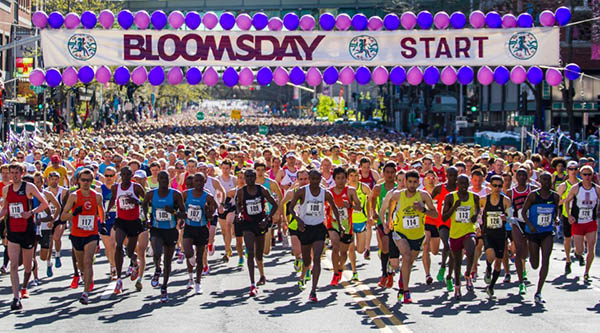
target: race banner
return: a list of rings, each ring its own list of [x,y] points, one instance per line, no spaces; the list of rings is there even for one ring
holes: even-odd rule
[[[41,41],[45,67],[59,67],[93,65],[158,66],[239,66],[250,67],[273,66],[408,66],[484,66],[516,66],[559,66],[559,27],[540,27],[535,28],[431,30],[369,31],[309,31],[305,32],[247,31],[201,31],[109,30],[62,30],[47,29],[41,31]]]

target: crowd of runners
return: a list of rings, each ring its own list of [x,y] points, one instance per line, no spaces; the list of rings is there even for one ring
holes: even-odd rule
[[[299,289],[309,289],[309,301],[316,302],[324,255],[330,255],[333,268],[330,285],[337,286],[350,270],[352,283],[361,280],[356,262],[365,261],[381,266],[380,288],[398,288],[399,302],[411,303],[411,272],[416,264],[425,271],[427,285],[439,280],[456,300],[462,299],[462,283],[470,294],[480,273],[490,299],[501,275],[505,284],[518,279],[519,294],[527,295],[527,271],[532,269],[541,271],[533,295],[536,303],[545,303],[541,293],[548,273],[555,232],[561,232],[566,256],[565,274],[580,274],[588,284],[596,245],[600,191],[594,158],[569,159],[495,147],[487,147],[399,142],[395,134],[299,120],[263,118],[244,119],[241,125],[220,117],[197,122],[190,113],[162,119],[115,126],[98,131],[45,136],[32,145],[6,151],[6,162],[1,167],[1,212],[0,233],[4,247],[2,274],[10,274],[13,295],[12,310],[22,309],[21,300],[29,298],[28,287],[37,285],[41,275],[72,274],[71,289],[84,288],[79,301],[85,305],[94,286],[94,262],[103,247],[117,295],[125,288],[144,289],[150,276],[150,286],[160,289],[160,302],[169,302],[167,289],[174,262],[187,267],[188,279],[187,288],[202,294],[202,277],[211,273],[209,258],[220,255],[223,262],[249,270],[249,296],[257,295],[259,287],[269,282],[264,270],[264,257],[278,243],[292,251]],[[64,255],[70,253],[74,271],[60,270]],[[73,251],[62,250],[64,235],[69,235]],[[215,237],[223,237],[223,253],[216,253]],[[146,272],[146,257],[152,257],[154,272]],[[432,256],[441,256],[441,267],[431,267]],[[269,135],[258,134],[260,124],[269,125]],[[574,259],[581,268],[571,267]],[[376,238],[377,250],[371,247]]]

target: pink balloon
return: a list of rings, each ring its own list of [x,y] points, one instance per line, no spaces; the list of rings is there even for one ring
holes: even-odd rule
[[[472,27],[477,29],[482,28],[485,24],[485,15],[482,11],[478,10],[476,10],[471,13],[469,17],[469,20]]]
[[[453,85],[457,80],[457,72],[455,68],[451,66],[446,66],[441,72],[441,81],[446,85]]]
[[[352,21],[349,15],[345,13],[344,13],[337,15],[336,22],[336,28],[341,31],[345,31],[349,29],[352,25]]]
[[[277,17],[273,17],[269,19],[268,26],[269,30],[274,31],[278,31],[282,30],[283,26],[283,22],[281,18]]]
[[[167,74],[167,81],[172,85],[176,85],[182,82],[183,78],[183,72],[181,68],[177,66],[170,69]]]
[[[203,80],[205,84],[209,86],[213,86],[217,84],[219,79],[218,73],[216,71],[213,67],[208,67],[205,71],[203,75]]]
[[[141,85],[145,83],[147,79],[147,71],[145,67],[143,66],[138,66],[132,71],[131,75],[131,79],[133,83],[137,85]]]
[[[539,19],[541,25],[545,27],[552,26],[555,24],[555,15],[552,11],[548,10],[545,10],[540,14]]]
[[[493,71],[487,66],[482,66],[479,70],[477,74],[477,78],[479,82],[483,85],[488,85],[492,83],[494,79]]]
[[[273,75],[273,81],[279,86],[284,86],[289,80],[289,75],[286,69],[285,69],[281,67],[278,67],[274,70]]]
[[[95,75],[97,81],[102,84],[107,83],[110,81],[112,75],[111,71],[108,67],[103,65],[98,68]]]
[[[517,18],[512,14],[505,14],[502,18],[502,27],[505,28],[513,28],[517,26]]]
[[[67,14],[66,15],[64,19],[64,26],[68,29],[74,29],[78,27],[80,23],[80,18],[78,14],[71,12]]]
[[[353,83],[355,79],[355,75],[354,71],[352,67],[346,66],[339,73],[339,79],[344,85],[348,85]]]
[[[412,29],[416,26],[417,22],[417,17],[415,13],[411,11],[407,11],[409,12],[405,12],[402,14],[400,19],[402,27],[407,30],[411,30]]]
[[[36,68],[30,73],[29,77],[30,83],[34,86],[39,86],[43,84],[45,80],[45,73],[42,69]]]
[[[168,21],[171,26],[175,29],[179,29],[184,23],[185,21],[185,17],[181,11],[177,10],[175,10],[168,15]]]
[[[254,75],[251,69],[248,68],[244,68],[239,72],[238,77],[238,83],[244,86],[248,86],[252,84],[254,80]]]
[[[416,66],[412,67],[411,67],[407,73],[406,79],[409,84],[414,85],[418,85],[422,82],[423,78],[423,72],[420,67]]]
[[[306,81],[309,85],[314,86],[316,86],[320,84],[322,80],[322,76],[320,71],[317,67],[312,67],[307,71],[306,76]]]
[[[378,85],[381,85],[386,83],[388,79],[389,75],[388,71],[385,67],[381,66],[377,66],[373,71],[372,76],[373,81]]]
[[[444,29],[448,27],[450,22],[449,14],[444,11],[439,11],[441,12],[436,13],[433,20],[434,24],[437,29]]]
[[[368,30],[373,31],[377,31],[382,30],[383,26],[383,20],[378,16],[373,16],[369,18],[367,28],[368,26]]]
[[[65,69],[62,74],[62,79],[63,83],[67,86],[71,86],[75,85],[78,81],[78,77],[76,69],[72,67],[68,67],[70,68]]]
[[[311,31],[315,27],[315,23],[316,23],[314,18],[312,15],[306,14],[301,17],[299,23],[300,28],[304,31]]]
[[[524,83],[527,77],[527,73],[523,66],[518,65],[520,66],[516,66],[511,70],[510,74],[510,78],[513,83],[518,84]]]
[[[551,68],[546,71],[546,80],[550,86],[557,86],[562,83],[563,77],[560,71],[556,69],[552,68]]]
[[[249,14],[243,13],[239,15],[238,15],[236,19],[236,24],[240,29],[245,31],[249,30],[252,26],[252,19]]]
[[[202,16],[202,21],[205,27],[211,30],[218,24],[218,17],[215,12],[210,11],[206,13],[205,13],[203,17]]]
[[[110,29],[114,23],[114,15],[111,10],[108,9],[102,10],[98,16],[98,20],[102,27],[106,29]]]
[[[134,19],[134,23],[138,28],[139,29],[143,29],[141,30],[147,29],[150,23],[150,16],[147,11],[143,10],[142,10],[135,12]]]

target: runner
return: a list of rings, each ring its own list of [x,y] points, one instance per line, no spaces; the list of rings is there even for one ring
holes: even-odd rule
[[[55,268],[60,268],[62,265],[61,260],[62,238],[65,228],[65,223],[67,222],[61,220],[60,216],[62,212],[63,203],[65,203],[68,196],[67,193],[67,189],[59,185],[60,175],[56,172],[50,172],[47,179],[48,186],[47,190],[52,193],[60,205],[56,207],[57,209],[57,217],[54,221],[52,228],[51,251],[53,244],[55,261]],[[51,272],[51,268],[47,271]]]
[[[370,191],[372,191],[375,186],[380,178],[379,174],[371,168],[371,160],[366,157],[362,157],[359,161],[360,182],[368,185]],[[368,219],[367,222],[366,233],[366,237],[365,241],[367,245],[364,253],[364,257],[366,260],[370,260],[370,249],[369,249],[371,242],[374,223],[373,219]],[[369,218],[371,215],[371,208],[366,211]]]
[[[34,184],[40,193],[44,195],[48,203],[49,207],[36,215],[35,219],[38,226],[38,242],[41,248],[39,256],[42,261],[46,261],[47,265],[46,273],[47,277],[53,277],[52,266],[52,239],[53,223],[58,220],[61,210],[61,206],[54,195],[50,191],[43,188],[43,175],[38,171],[33,175]],[[33,200],[33,206],[36,207],[39,205],[39,201],[35,198]],[[35,250],[34,252],[34,259],[35,257]]]
[[[227,196],[224,203],[225,212],[219,214],[219,223],[225,244],[225,252],[222,258],[223,262],[228,262],[233,253],[231,247],[232,239],[234,235],[233,221],[235,216],[235,202],[232,202],[232,196]],[[232,162],[227,159],[222,161],[220,165],[221,175],[217,178],[223,188],[225,193],[228,193],[234,190],[236,186],[234,177],[231,175]],[[243,266],[243,256],[239,258]]]
[[[578,163],[575,161],[569,161],[567,164],[567,179],[558,186],[557,192],[561,198],[560,203],[562,211],[561,218],[561,225],[564,238],[563,243],[566,261],[565,266],[565,275],[571,274],[571,259],[572,237],[572,226],[568,220],[568,215],[566,203],[566,199],[569,193],[571,188],[579,183],[579,180],[577,176],[578,172]],[[580,265],[583,266],[583,256],[579,256],[575,255],[579,259]]]
[[[290,204],[295,192],[299,189],[309,184],[309,177],[307,169],[300,169],[297,174],[298,178],[293,187],[287,190],[280,204],[284,207],[284,220],[288,227],[291,240],[292,252],[295,258],[294,263],[294,269],[296,273],[301,272],[303,264],[301,245],[299,237],[298,224],[290,210]],[[310,269],[307,269],[305,278],[310,278]],[[299,205],[296,208],[296,215],[298,215],[298,211]]]
[[[137,238],[137,242],[135,251],[137,255],[137,261],[139,274],[138,274],[136,282],[135,287],[138,292],[143,289],[142,279],[146,266],[146,252],[148,248],[150,235],[148,229],[144,227],[144,230],[139,234]],[[134,174],[132,181],[140,185],[144,190],[144,191],[148,190],[147,181],[146,182],[147,177],[145,172],[141,170],[137,170]],[[143,226],[147,224],[144,214],[140,214],[140,218]]]
[[[278,184],[275,180],[266,177],[265,173],[266,171],[266,166],[263,159],[259,159],[253,164],[256,174],[256,184],[262,185],[276,201],[280,207],[282,197],[283,193]],[[273,224],[271,228],[270,227],[265,235],[264,255],[268,255],[270,253],[272,245],[273,231],[279,224],[281,213],[280,211],[273,214]],[[269,202],[266,207],[265,214],[269,214],[272,209],[273,209]],[[296,172],[296,179],[297,177],[297,171]]]
[[[352,277],[352,281],[359,281],[358,274],[356,267],[356,253],[361,254],[365,253],[367,246],[367,229],[369,229],[368,223],[369,219],[367,215],[370,210],[369,203],[370,205],[369,197],[371,193],[371,190],[368,185],[362,182],[359,182],[359,174],[356,169],[352,167],[348,169],[348,185],[356,189],[357,196],[360,202],[361,208],[360,210],[353,210],[352,216],[353,234],[353,241],[350,245],[349,250],[349,256],[353,274]]]
[[[486,182],[484,174],[485,170],[484,170],[478,165],[471,168],[471,185],[468,190],[479,196],[479,198],[485,198],[489,193],[488,182]],[[481,256],[483,252],[484,244],[482,234],[482,227],[483,221],[480,216],[478,218],[476,238],[476,246],[474,254],[475,261],[470,274],[474,283],[477,278],[478,263]],[[494,170],[492,170],[491,173],[496,174]],[[503,166],[504,162],[500,161]],[[494,167],[496,164],[494,162]]]
[[[105,254],[109,262],[111,279],[112,280],[116,280],[116,273],[115,254],[116,246],[114,236],[113,228],[117,214],[117,207],[113,205],[111,212],[107,210],[112,197],[112,188],[116,181],[117,174],[115,167],[109,166],[104,169],[105,182],[101,186],[101,191],[103,198],[103,207],[106,212],[105,228],[100,230],[100,237],[105,250]]]
[[[437,225],[439,220],[439,212],[435,219],[429,216],[425,216],[425,238],[423,244],[423,248],[422,261],[426,277],[426,284],[431,285],[433,282],[430,272],[431,260],[430,254],[437,255],[439,251],[439,245],[440,241],[438,227]],[[431,195],[435,189],[437,180],[437,176],[434,170],[430,170],[425,173],[423,183],[419,188],[426,191],[431,197]],[[441,153],[439,156],[441,162]],[[443,176],[445,177],[445,170]],[[442,165],[442,170],[444,170]]]

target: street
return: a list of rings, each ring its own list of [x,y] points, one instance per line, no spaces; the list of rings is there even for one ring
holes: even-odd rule
[[[449,298],[443,285],[437,282],[429,286],[424,283],[424,273],[420,258],[414,267],[411,292],[414,304],[405,305],[396,303],[396,290],[382,290],[377,287],[380,263],[373,240],[372,257],[368,262],[359,255],[359,283],[349,283],[351,272],[345,273],[342,285],[335,288],[328,286],[331,276],[330,251],[327,251],[318,291],[319,303],[308,303],[308,290],[299,291],[293,265],[293,257],[278,243],[273,252],[265,257],[266,285],[259,288],[258,296],[252,299],[248,297],[249,283],[247,268],[237,269],[235,257],[227,263],[220,263],[220,257],[223,252],[222,237],[217,235],[217,252],[211,258],[211,272],[202,282],[204,294],[196,295],[186,289],[187,276],[184,264],[173,263],[174,271],[169,286],[169,302],[163,305],[159,301],[159,290],[151,287],[149,281],[153,270],[151,258],[147,258],[148,266],[145,273],[143,291],[137,292],[131,279],[124,279],[124,292],[116,297],[112,292],[115,282],[109,282],[107,262],[101,251],[94,266],[96,279],[89,306],[83,306],[78,302],[83,283],[77,291],[69,288],[71,277],[70,243],[65,237],[61,269],[54,269],[54,278],[45,278],[45,263],[40,264],[41,286],[29,288],[31,297],[23,301],[24,311],[12,313],[9,308],[11,298],[9,275],[0,276],[0,331],[5,332],[16,330],[78,332],[83,330],[143,332],[176,330],[181,332],[206,330],[220,332],[261,331],[286,332],[328,332],[335,331],[356,332],[368,330],[415,332],[440,332],[488,331],[553,332],[557,331],[590,332],[591,327],[600,327],[600,276],[597,263],[592,270],[593,283],[590,287],[582,284],[583,268],[574,263],[573,272],[567,279],[563,275],[564,263],[562,245],[555,242],[548,279],[543,294],[547,302],[544,307],[533,304],[534,285],[529,285],[528,293],[524,299],[519,296],[515,273],[511,284],[497,284],[495,301],[489,301],[484,291],[483,272],[486,264],[480,260],[479,274],[474,293],[467,293],[463,282],[463,300],[459,303]],[[440,256],[434,256],[431,275],[437,274]],[[528,266],[528,278],[537,284],[537,273]],[[393,287],[397,288],[397,277]]]

